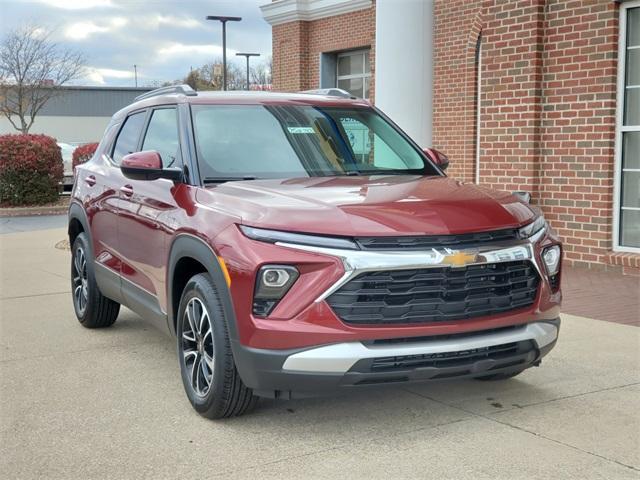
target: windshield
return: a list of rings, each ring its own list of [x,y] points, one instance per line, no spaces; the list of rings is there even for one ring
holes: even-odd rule
[[[341,108],[298,105],[292,106],[232,105],[191,105],[200,172],[205,180],[244,178],[286,178],[316,176],[391,174],[438,175],[437,170],[422,159],[422,154],[398,131],[372,108]]]

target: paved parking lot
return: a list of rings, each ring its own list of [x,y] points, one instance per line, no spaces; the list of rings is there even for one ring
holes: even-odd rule
[[[220,422],[206,421],[193,412],[183,393],[173,342],[141,321],[136,315],[124,309],[113,328],[97,331],[82,329],[73,316],[68,279],[69,252],[54,247],[66,236],[63,228],[0,235],[0,470],[2,478],[174,478],[178,477],[387,479],[392,478],[528,478],[640,478],[640,328],[565,314],[558,345],[541,366],[505,383],[490,383],[469,381],[360,392],[341,397],[287,402],[261,401],[255,414]]]
[[[0,217],[0,234],[13,233],[56,228],[62,228],[66,227],[67,221],[66,215],[45,215],[41,216],[15,217]]]

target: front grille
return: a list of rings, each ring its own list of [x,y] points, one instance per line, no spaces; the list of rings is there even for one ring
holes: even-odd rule
[[[492,360],[497,361],[512,357],[516,360],[523,360],[515,356],[532,351],[534,348],[530,341],[524,341],[505,344],[494,346],[470,349],[462,351],[440,353],[434,354],[425,354],[398,356],[375,358],[371,364],[370,371],[375,372],[401,370],[407,370],[419,368],[444,368],[457,367],[467,365],[472,365],[477,362],[487,360]]]
[[[451,235],[409,236],[389,237],[359,237],[355,239],[356,243],[364,250],[412,250],[410,249],[423,250],[433,248],[454,247],[458,249],[479,244],[479,243],[508,241],[518,239],[518,229],[503,229],[500,230]]]
[[[343,322],[356,325],[409,324],[453,321],[507,312],[529,306],[534,302],[539,282],[539,276],[533,264],[528,261],[513,261],[503,263],[472,265],[460,268],[442,267],[407,270],[368,272],[360,274],[348,282],[327,298],[327,302]]]

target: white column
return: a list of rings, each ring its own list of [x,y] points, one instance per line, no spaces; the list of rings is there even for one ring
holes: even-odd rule
[[[377,0],[376,5],[375,95],[375,104],[387,114],[409,135],[422,147],[431,146],[432,136],[433,52],[433,0]]]

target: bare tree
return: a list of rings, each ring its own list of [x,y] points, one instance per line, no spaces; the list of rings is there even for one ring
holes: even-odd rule
[[[192,69],[184,79],[177,81],[177,83],[185,83],[197,90],[203,91],[208,90],[222,90],[222,59],[216,59],[196,69]],[[245,83],[245,70],[236,64],[231,62],[227,64],[227,86],[228,90],[240,90],[244,88]]]
[[[268,56],[265,61],[262,62],[251,68],[251,75],[253,83],[257,85],[262,87],[266,86],[271,85],[272,56]]]
[[[83,54],[61,47],[50,39],[51,33],[35,26],[22,26],[6,34],[0,43],[0,113],[6,117],[15,129],[24,133],[28,133],[38,113],[48,100],[60,94],[62,85],[82,76],[85,64]]]

